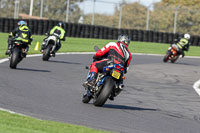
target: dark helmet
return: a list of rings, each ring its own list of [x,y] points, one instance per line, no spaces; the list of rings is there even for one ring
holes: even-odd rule
[[[118,42],[122,42],[126,44],[128,46],[130,42],[130,39],[128,35],[120,35],[118,38]]]
[[[56,25],[58,26],[64,29],[65,29],[65,24],[62,22],[60,22]]]
[[[27,23],[26,22],[21,20],[20,22],[19,20],[18,24],[17,22],[18,26],[26,25],[27,27]]]

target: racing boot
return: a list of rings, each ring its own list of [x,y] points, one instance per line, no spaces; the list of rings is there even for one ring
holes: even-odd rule
[[[5,53],[5,55],[10,55],[11,52],[9,48]]]
[[[87,88],[87,87],[91,86],[89,87],[94,87],[95,85],[95,84],[97,77],[97,73],[96,72],[93,72],[89,73],[89,75],[87,81],[83,83],[83,87]]]
[[[113,101],[114,100],[114,96],[112,94],[109,96],[109,100]]]
[[[44,49],[46,48],[46,44],[47,42],[46,38],[45,38],[42,43],[42,44],[40,52],[43,53]]]
[[[12,44],[8,44],[8,48],[6,52],[5,51],[5,55],[10,55],[12,46],[10,45]]]
[[[56,55],[54,51],[52,51],[51,56],[54,57],[56,56],[54,55]]]

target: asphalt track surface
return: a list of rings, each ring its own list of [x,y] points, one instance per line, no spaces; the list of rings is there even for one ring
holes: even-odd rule
[[[185,58],[178,60],[176,64],[162,62],[162,56],[134,55],[128,74],[126,76],[125,84],[126,86],[123,92],[113,101],[107,101],[103,107],[96,107],[91,104],[83,104],[81,101],[84,90],[81,85],[87,75],[86,65],[90,64],[92,55],[57,55],[56,58],[52,58],[49,62],[43,62],[40,57],[33,57],[24,59],[18,66],[18,69],[14,70],[9,68],[9,62],[0,63],[0,108],[5,108],[20,113],[42,119],[58,121],[82,125],[94,128],[126,133],[200,133],[200,97],[194,90],[192,87],[195,81],[199,80],[200,72],[200,59],[193,59]]]

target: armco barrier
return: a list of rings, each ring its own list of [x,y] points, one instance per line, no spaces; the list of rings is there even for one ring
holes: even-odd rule
[[[173,43],[174,39],[177,38],[183,34],[163,33],[165,32],[149,31],[133,29],[120,29],[108,27],[101,26],[97,26],[81,24],[70,23],[66,23],[66,36],[71,37],[91,38],[104,39],[111,39],[116,40],[119,34],[128,34],[130,37],[132,41],[154,42],[161,43]],[[43,35],[56,25],[60,21],[52,20],[33,20],[29,19],[27,20],[26,20],[33,34],[39,35]],[[17,25],[17,22],[21,19],[1,18],[0,19],[0,32],[5,32],[7,33],[12,31]],[[200,36],[191,36],[191,44],[195,46],[200,46]]]

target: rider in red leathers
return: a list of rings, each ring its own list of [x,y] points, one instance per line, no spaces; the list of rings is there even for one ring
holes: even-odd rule
[[[112,61],[113,62],[116,64],[122,64],[126,70],[125,73],[127,72],[127,67],[129,67],[130,62],[132,58],[131,52],[129,51],[128,46],[130,42],[130,38],[126,35],[120,35],[118,38],[118,42],[111,42],[106,45],[106,46],[101,49],[98,50],[94,56],[93,55],[94,60],[98,60],[101,59],[103,60],[93,62],[90,66],[89,68],[90,70],[89,75],[87,81],[83,83],[83,85],[84,87],[89,86],[94,86],[97,78],[97,74],[98,72],[102,72],[104,67],[109,65]],[[103,58],[105,59],[102,59]]]

